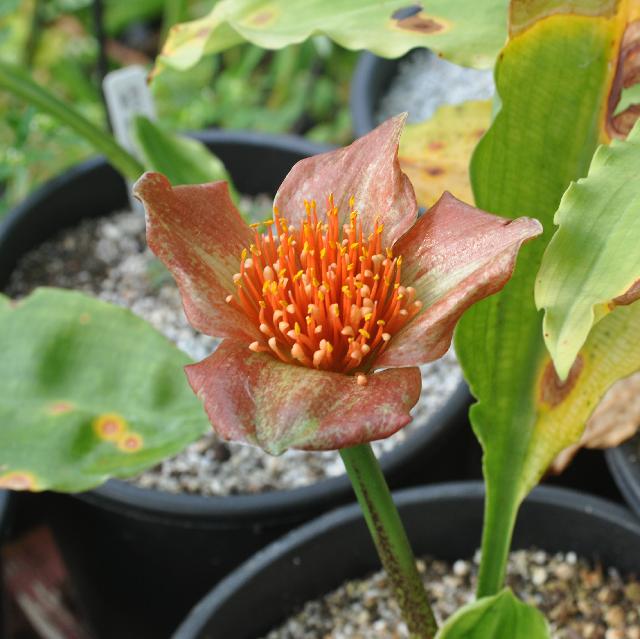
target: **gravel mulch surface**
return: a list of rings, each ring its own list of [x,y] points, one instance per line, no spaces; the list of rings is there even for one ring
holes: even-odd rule
[[[551,555],[543,551],[532,550],[512,552],[508,568],[508,584],[522,600],[539,608],[549,622],[553,639],[640,639],[640,582],[634,577],[623,578],[614,570],[604,570],[571,553]],[[301,612],[267,635],[264,639],[399,639],[408,637],[406,626],[402,621],[383,572],[379,572],[366,579],[351,581],[321,599],[307,603]],[[473,561],[458,560],[452,566],[446,562],[428,559],[419,561],[418,565],[439,622],[447,618],[460,607],[473,600],[478,564],[478,554]]]
[[[462,67],[442,59],[425,49],[417,49],[406,58],[399,63],[397,75],[393,79],[387,93],[381,100],[377,110],[376,117],[379,123],[396,114],[405,111],[409,113],[408,122],[413,123],[421,122],[433,116],[437,108],[445,104],[458,104],[471,100],[481,100],[493,98],[495,90],[492,70],[477,70]]]

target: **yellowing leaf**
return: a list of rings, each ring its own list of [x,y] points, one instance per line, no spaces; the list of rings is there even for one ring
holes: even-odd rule
[[[422,123],[407,125],[400,141],[399,157],[402,168],[413,184],[419,204],[428,208],[437,201],[446,189],[459,199],[471,203],[473,199],[469,176],[469,164],[471,156],[476,145],[491,123],[491,101],[487,100],[466,101],[458,105],[445,105],[439,108],[432,118]]]

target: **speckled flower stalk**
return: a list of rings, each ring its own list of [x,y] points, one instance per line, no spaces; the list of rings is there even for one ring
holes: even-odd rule
[[[222,438],[256,445],[275,455],[289,448],[312,450],[340,450],[383,562],[393,582],[413,636],[430,639],[435,627],[397,512],[368,443],[391,435],[411,421],[410,411],[420,396],[421,377],[418,365],[441,357],[448,349],[456,322],[471,304],[501,289],[511,276],[520,244],[542,232],[539,223],[526,217],[508,221],[473,208],[447,193],[420,219],[413,189],[397,160],[398,143],[405,115],[393,118],[349,146],[296,163],[276,194],[272,218],[250,229],[231,202],[225,182],[172,188],[165,176],[148,172],[138,181],[134,192],[146,204],[149,245],[174,275],[181,292],[186,314],[193,326],[207,334],[226,338],[210,357],[186,368],[189,383],[202,400],[215,430]]]

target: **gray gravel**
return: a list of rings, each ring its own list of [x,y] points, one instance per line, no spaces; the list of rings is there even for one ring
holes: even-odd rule
[[[45,243],[24,257],[13,274],[7,293],[14,297],[22,297],[39,285],[55,286],[79,290],[130,309],[148,321],[195,360],[204,359],[215,347],[219,341],[194,331],[185,318],[177,288],[167,271],[146,247],[144,218],[141,214],[125,211],[103,218],[88,220]],[[279,457],[272,457],[253,447],[222,442],[212,432],[185,448],[179,455],[167,460],[133,480],[139,486],[171,492],[183,492],[207,495],[221,495],[259,492],[300,487],[344,472],[338,453],[314,453],[290,451]],[[423,367],[423,391],[419,402],[414,409],[414,422],[389,439],[373,444],[377,454],[392,449],[447,402],[462,377],[454,353],[450,353],[442,359]],[[268,198],[262,202],[268,211],[272,202]],[[245,203],[244,210],[257,204]]]
[[[640,639],[640,582],[633,577],[623,578],[613,569],[606,571],[571,553],[550,555],[542,551],[515,551],[510,558],[507,581],[516,594],[524,601],[538,607],[549,622],[553,639]],[[349,582],[321,599],[307,603],[302,611],[268,634],[264,639],[399,639],[408,637],[406,626],[401,620],[384,573],[380,571],[368,578]],[[435,560],[420,560],[418,564],[439,624],[460,607],[473,600],[478,566],[478,553],[472,561],[459,560],[452,564]]]
[[[438,57],[426,49],[417,49],[399,63],[398,72],[394,78],[385,96],[381,99],[376,115],[378,124],[398,113],[408,110],[410,123],[417,123],[432,117],[437,108],[445,104],[458,104],[471,100],[482,100],[492,98],[495,92],[492,70],[478,70],[461,67]]]

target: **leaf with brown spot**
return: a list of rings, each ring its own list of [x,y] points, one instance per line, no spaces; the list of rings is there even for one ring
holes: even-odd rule
[[[503,291],[468,310],[457,329],[456,350],[472,391],[479,401],[471,408],[471,421],[485,453],[483,463],[487,484],[486,516],[478,595],[494,594],[502,586],[509,543],[519,504],[561,450],[578,441],[589,416],[599,399],[620,375],[633,373],[639,340],[627,332],[619,343],[606,334],[633,329],[633,321],[623,327],[625,317],[638,313],[634,305],[620,307],[599,322],[582,349],[577,348],[560,378],[565,378],[578,353],[584,362],[579,375],[562,392],[546,395],[551,404],[540,400],[541,379],[551,363],[542,334],[542,316],[534,302],[534,286],[544,251],[553,233],[553,217],[570,183],[586,175],[596,146],[607,138],[606,116],[630,4],[621,1],[612,14],[610,3],[589,3],[594,12],[587,15],[572,11],[573,2],[513,0],[511,6],[526,13],[527,24],[514,24],[509,42],[500,55],[494,72],[501,107],[473,155],[471,172],[476,204],[483,209],[506,217],[533,216],[545,226],[545,235],[522,250],[513,276]],[[592,223],[589,208],[573,236],[579,242]],[[548,14],[551,5],[562,10]]]
[[[421,206],[430,207],[438,200],[443,191],[447,190],[460,199],[467,202],[473,202],[469,176],[469,162],[474,149],[483,134],[491,123],[491,100],[468,101],[458,105],[446,105],[439,108],[431,119],[418,124],[411,124],[406,126],[400,141],[399,156],[401,167],[413,184],[418,202]]]
[[[616,447],[633,436],[640,428],[640,372],[617,382],[611,387],[588,420],[585,429],[579,442],[563,450],[554,460],[550,468],[551,473],[558,474],[563,472],[580,448],[601,449]]]
[[[484,68],[491,68],[507,33],[508,0],[484,0],[481,12],[472,0],[435,0],[413,4],[405,0],[351,0],[347,2],[340,0],[219,0],[208,15],[201,19],[173,27],[158,60],[154,75],[165,65],[180,69],[190,68],[206,55],[220,52],[245,40],[267,49],[278,49],[304,40],[314,35],[324,34],[343,47],[353,50],[369,50],[384,57],[400,57],[415,47],[428,47],[444,57],[463,65]]]

